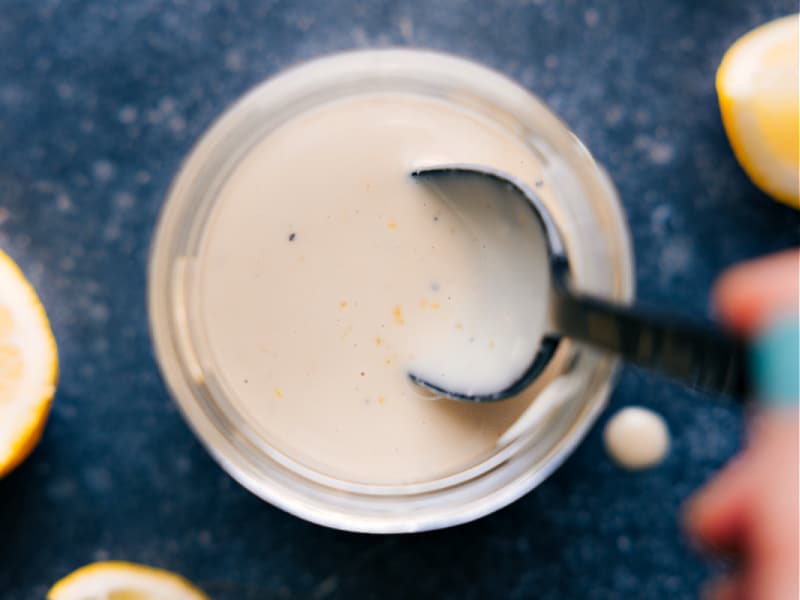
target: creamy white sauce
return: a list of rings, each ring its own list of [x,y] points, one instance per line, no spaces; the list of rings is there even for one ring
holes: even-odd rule
[[[548,256],[543,229],[532,207],[519,199],[518,193],[487,177],[453,174],[421,177],[418,181],[436,194],[429,201],[457,230],[442,241],[459,244],[475,280],[469,289],[459,290],[458,321],[466,326],[453,331],[445,320],[433,325],[419,340],[417,356],[407,366],[414,374],[442,389],[467,395],[490,394],[500,392],[519,380],[534,359],[546,327],[547,305],[550,278]]]
[[[669,431],[663,418],[653,411],[640,407],[629,407],[619,411],[607,423],[604,432],[604,440],[607,450],[612,458],[623,467],[633,470],[649,468],[661,462],[664,458],[669,448]]]
[[[522,397],[490,405],[472,405],[446,400],[432,401],[408,381],[409,368],[445,386],[469,392],[497,391],[515,380],[528,366],[541,339],[547,310],[548,274],[543,237],[522,238],[512,235],[515,227],[533,214],[516,208],[499,213],[477,194],[455,207],[409,176],[419,166],[453,163],[481,164],[511,173],[534,187],[542,171],[535,155],[515,137],[476,116],[444,102],[408,95],[359,97],[334,103],[295,118],[267,136],[241,161],[225,185],[206,229],[198,262],[199,319],[212,352],[215,370],[236,408],[268,443],[291,457],[328,474],[359,482],[387,484],[425,481],[457,471],[492,453],[498,440],[530,403],[539,388],[532,388]],[[536,189],[546,199],[547,189]]]

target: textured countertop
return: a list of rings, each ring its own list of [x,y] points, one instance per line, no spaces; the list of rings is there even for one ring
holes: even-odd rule
[[[718,271],[738,260],[799,242],[798,214],[768,200],[748,182],[729,150],[718,115],[712,76],[725,48],[748,28],[797,9],[792,0],[586,2],[545,0],[312,0],[295,2],[272,0],[1,0],[0,5],[0,243],[33,279],[48,309],[60,348],[62,378],[41,446],[23,466],[0,483],[0,599],[40,600],[51,582],[89,561],[111,559],[139,561],[181,572],[219,599],[326,598],[692,598],[712,567],[690,550],[678,527],[680,503],[736,451],[743,431],[738,408],[664,383],[631,369],[624,370],[606,413],[579,449],[551,479],[514,505],[477,522],[446,531],[408,536],[362,536],[329,530],[303,522],[265,504],[238,486],[212,461],[187,428],[165,390],[151,352],[145,308],[145,270],[149,240],[170,180],[195,139],[230,102],[257,82],[302,59],[345,48],[415,45],[447,50],[479,60],[508,74],[542,97],[573,128],[616,181],[627,212],[635,248],[639,297],[649,303],[699,314],[708,311],[708,291]],[[639,475],[622,472],[609,461],[601,445],[601,426],[614,409],[633,403],[654,407],[666,417],[674,437],[672,450],[664,465]]]

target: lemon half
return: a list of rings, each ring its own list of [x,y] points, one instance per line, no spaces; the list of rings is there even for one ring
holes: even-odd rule
[[[132,563],[115,561],[106,561],[88,565],[76,570],[56,583],[47,594],[47,600],[210,600],[205,594],[183,577],[165,570]]]
[[[799,41],[800,15],[792,15],[765,24],[744,35],[726,52],[717,72],[716,85],[724,127],[737,159],[751,180],[766,193],[787,204],[800,208],[799,192],[800,162],[798,146],[800,137],[800,101],[798,97]]]
[[[50,409],[58,374],[58,361],[55,341],[45,312],[34,290],[16,265],[4,252],[0,251],[0,478],[7,474],[27,457],[40,439]]]

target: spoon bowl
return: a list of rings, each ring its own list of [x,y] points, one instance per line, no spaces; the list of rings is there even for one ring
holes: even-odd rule
[[[542,284],[548,286],[545,331],[537,347],[512,382],[490,391],[443,384],[412,368],[408,376],[414,383],[439,395],[457,400],[477,402],[493,402],[517,395],[530,385],[543,371],[552,358],[563,336],[618,355],[633,364],[656,371],[693,387],[744,398],[749,390],[746,363],[747,350],[744,342],[713,324],[690,321],[676,316],[616,304],[575,292],[570,280],[569,261],[561,235],[551,214],[536,193],[517,178],[493,169],[477,165],[455,164],[417,169],[410,175],[421,184],[428,187],[447,205],[457,211],[466,227],[481,230],[483,243],[506,249],[511,255],[525,248],[523,240],[544,237],[546,251],[547,273]],[[531,275],[520,268],[512,277],[523,278]],[[496,292],[501,296],[514,292],[510,289]]]

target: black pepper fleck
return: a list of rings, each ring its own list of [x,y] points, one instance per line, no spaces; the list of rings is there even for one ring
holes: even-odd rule
[[[294,232],[289,235],[289,240],[290,242],[294,241],[296,237],[296,232],[295,234]]]
[[[537,187],[538,188],[543,186],[544,184],[543,180],[539,180],[535,181],[535,187]]]

